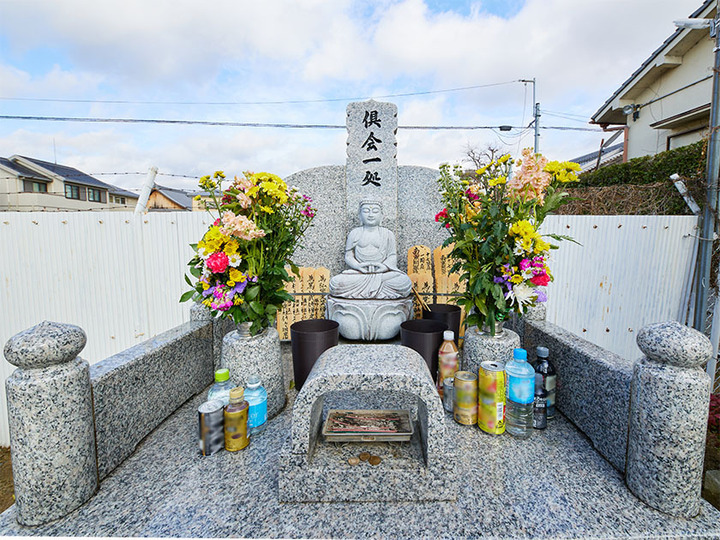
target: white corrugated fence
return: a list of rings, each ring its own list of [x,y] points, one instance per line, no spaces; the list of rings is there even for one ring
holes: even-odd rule
[[[89,340],[81,356],[92,364],[189,320],[189,303],[179,304],[179,296],[188,288],[183,279],[192,251],[188,245],[198,240],[209,225],[210,215],[200,212],[151,212],[135,220],[131,214],[118,212],[28,213],[0,212],[0,347],[13,335],[44,320],[75,324],[85,329]],[[554,253],[551,267],[556,280],[549,287],[548,319],[607,349],[632,359],[641,356],[634,343],[636,332],[646,323],[677,318],[683,298],[698,221],[692,216],[550,216],[546,221],[542,231],[574,236],[583,246],[562,242],[561,249]],[[4,383],[0,405],[0,446],[9,444]],[[4,381],[14,369],[3,357],[0,372]]]

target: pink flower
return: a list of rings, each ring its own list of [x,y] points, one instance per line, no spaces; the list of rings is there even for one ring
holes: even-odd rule
[[[550,278],[547,273],[543,273],[535,276],[530,279],[530,280],[534,285],[541,286],[547,286],[550,282]]]
[[[217,252],[210,255],[206,261],[206,266],[211,272],[216,273],[222,273],[226,270],[229,263],[229,259],[227,255],[223,252]]]
[[[536,155],[531,148],[525,148],[522,153],[521,167],[512,177],[507,183],[508,190],[522,197],[533,198],[537,199],[541,205],[544,201],[545,191],[552,181],[552,174],[543,170],[548,162],[547,158],[540,155]]]
[[[526,259],[522,259],[519,264],[520,269],[524,271],[530,268],[531,264],[530,260]]]

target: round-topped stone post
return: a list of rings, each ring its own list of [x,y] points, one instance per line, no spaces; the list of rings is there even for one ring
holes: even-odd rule
[[[77,326],[45,321],[12,337],[4,347],[4,357],[17,368],[6,381],[6,389],[14,486],[18,522],[23,525],[39,525],[62,517],[86,502],[98,489],[98,478],[91,387],[88,363],[77,356],[84,347],[87,339],[84,331]]]
[[[673,321],[646,325],[637,335],[637,345],[646,356],[635,365],[632,377],[626,479],[627,486],[637,497],[650,506],[673,516],[689,518],[699,514],[705,440],[709,410],[710,378],[701,366],[711,358],[713,351],[711,343],[702,333]]]

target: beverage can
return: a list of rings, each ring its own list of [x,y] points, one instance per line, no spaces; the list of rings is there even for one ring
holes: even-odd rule
[[[220,399],[205,402],[198,407],[199,428],[198,433],[199,447],[201,455],[206,456],[212,455],[224,447],[223,412],[223,401]]]
[[[465,425],[475,425],[477,422],[478,401],[477,394],[477,377],[474,373],[466,371],[458,371],[455,375],[453,384],[454,402],[454,419],[459,423]]]
[[[478,375],[478,427],[486,433],[495,434],[501,434],[505,432],[505,377],[504,366],[501,362],[485,361],[481,363]]]

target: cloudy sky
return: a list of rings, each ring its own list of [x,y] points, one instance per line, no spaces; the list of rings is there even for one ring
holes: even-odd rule
[[[591,128],[587,120],[674,29],[672,20],[686,17],[703,3],[699,0],[262,0],[215,0],[211,2],[180,0],[0,0],[0,116],[176,120],[247,123],[344,125],[347,102],[373,97],[398,104],[400,126],[526,126],[532,121],[532,85],[518,81],[534,79],[542,113],[540,150],[552,159],[568,159],[596,150],[604,136],[601,132],[549,129],[555,127]],[[123,188],[138,188],[149,166],[159,168],[158,184],[193,189],[196,177],[220,169],[235,175],[244,170],[264,170],[284,176],[302,169],[345,162],[345,132],[341,129],[261,128],[151,123],[95,123],[0,119],[0,156],[23,155],[70,165]],[[462,160],[468,144],[481,148],[491,143],[515,154],[534,143],[532,130],[398,130],[398,163],[429,166]]]

